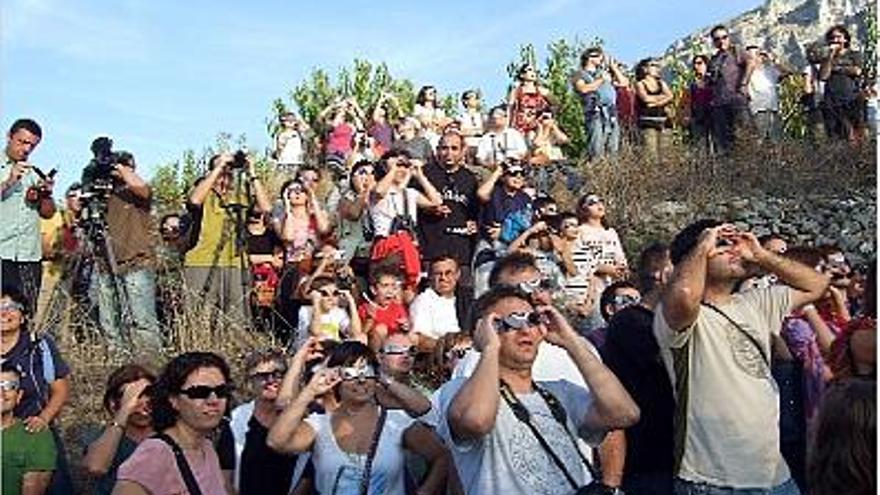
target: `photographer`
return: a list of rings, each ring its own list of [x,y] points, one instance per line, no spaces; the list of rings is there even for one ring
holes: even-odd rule
[[[45,177],[27,159],[39,144],[43,131],[35,121],[28,119],[20,119],[15,121],[9,129],[5,151],[5,160],[0,171],[0,216],[4,220],[0,225],[0,256],[2,268],[2,279],[4,284],[16,288],[25,295],[31,311],[35,313],[42,278],[41,257],[41,240],[39,218],[49,219],[55,214],[55,206],[51,195],[53,184],[51,176]]]
[[[91,144],[95,157],[83,171],[82,181],[87,214],[85,229],[93,243],[107,243],[99,246],[91,283],[96,288],[100,324],[112,348],[132,346],[140,351],[158,351],[162,346],[155,305],[156,283],[155,267],[156,257],[151,214],[152,192],[149,186],[135,171],[135,159],[129,152],[112,152],[110,138],[100,137]],[[124,342],[122,326],[128,326],[131,342]],[[126,322],[126,313],[132,318]]]
[[[191,234],[196,241],[194,247],[185,256],[184,267],[189,307],[212,308],[221,312],[233,323],[239,325],[248,325],[246,289],[244,245],[237,246],[237,236],[244,235],[244,221],[250,200],[244,180],[248,183],[255,199],[254,210],[267,214],[271,209],[271,203],[259,178],[255,175],[252,161],[242,152],[234,154],[224,153],[213,156],[209,162],[210,171],[197,182],[190,195],[187,207],[191,220]]]
[[[860,85],[862,78],[862,55],[850,47],[851,37],[847,29],[840,24],[828,30],[825,36],[827,49],[820,54],[819,79],[825,83],[824,100],[824,116],[826,132],[829,138],[856,141],[857,132],[864,124],[864,102],[860,96]]]

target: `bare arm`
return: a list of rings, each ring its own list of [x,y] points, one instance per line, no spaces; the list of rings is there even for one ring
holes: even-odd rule
[[[315,218],[317,232],[322,235],[325,235],[329,233],[331,229],[331,225],[328,213],[321,204],[314,192],[310,189],[308,192],[310,207],[310,212]]]
[[[195,205],[202,205],[212,189],[217,180],[224,171],[224,165],[218,165],[213,169],[212,169],[206,177],[195,186],[189,197],[189,202]]]
[[[116,483],[112,493],[114,495],[152,495],[143,487],[136,482],[125,480],[121,480]]]
[[[575,81],[574,86],[577,91],[583,94],[594,92],[598,90],[602,85],[605,81],[605,77],[601,77],[587,84],[583,79],[579,78]]]
[[[24,474],[21,487],[21,495],[43,495],[48,488],[52,475],[52,471],[32,471]]]
[[[545,340],[550,343],[563,347],[575,363],[592,395],[593,399],[580,425],[589,430],[619,429],[629,427],[638,421],[640,412],[638,407],[614,374],[603,364],[591,349],[591,344],[577,334],[559,311],[551,306],[539,307],[549,318]]]
[[[293,356],[288,359],[288,368],[282,380],[275,403],[276,407],[281,408],[285,408],[300,392],[300,382],[306,363],[311,359],[322,356],[321,346],[318,340],[314,338],[309,338],[297,351]]]
[[[612,430],[605,438],[598,448],[599,452],[599,456],[602,468],[602,482],[606,485],[612,487],[618,487],[621,485],[624,471],[626,452],[626,438],[624,430]]]
[[[123,182],[126,188],[139,198],[145,200],[149,200],[151,197],[151,187],[136,173],[134,168],[118,164],[114,167],[114,171]]]
[[[715,248],[718,232],[718,228],[704,230],[696,247],[676,265],[669,282],[661,296],[663,316],[670,328],[676,331],[680,331],[690,327],[697,318],[705,287],[708,258]]]
[[[412,417],[420,417],[429,412],[431,408],[431,403],[429,399],[419,392],[411,387],[392,379],[383,377],[380,382],[383,387],[382,391],[391,399],[395,402]]]
[[[119,408],[114,417],[114,424],[107,426],[101,436],[89,445],[82,462],[89,475],[96,477],[104,476],[109,470],[125,432],[124,429],[132,412],[137,405],[139,397],[150,384],[148,380],[141,379],[137,381],[126,384],[122,390],[122,396],[119,403]]]
[[[492,193],[497,182],[503,174],[503,168],[498,165],[491,173],[483,183],[479,187],[476,192],[477,197],[480,202],[486,203],[490,201]]]
[[[424,174],[423,165],[418,161],[414,161],[414,171],[413,175],[423,190],[425,194],[419,194],[417,201],[417,206],[421,208],[431,208],[438,207],[443,205],[443,198],[431,182],[427,178]]]
[[[414,423],[404,431],[404,447],[427,461],[430,467],[418,490],[419,494],[425,493],[430,494],[444,493],[445,478],[450,471],[451,456],[449,452],[437,436],[427,427],[419,423]]]
[[[397,158],[392,158],[388,160],[388,171],[382,179],[378,181],[373,189],[373,193],[376,201],[386,196],[390,190],[393,184],[397,169],[397,165],[398,161]]]
[[[39,415],[47,424],[52,422],[57,416],[68,401],[70,396],[70,376],[54,380],[50,385],[49,398],[48,402]]]
[[[629,85],[629,80],[627,76],[621,71],[619,66],[616,60],[610,60],[608,65],[612,76],[612,81],[615,86],[620,87],[624,87]]]
[[[267,438],[267,444],[271,449],[284,453],[300,453],[310,450],[316,436],[314,429],[303,420],[308,411],[308,406],[317,396],[330,391],[340,380],[334,371],[325,369],[316,373],[310,382],[293,401],[287,405],[269,430]]]
[[[836,337],[822,318],[814,306],[803,307],[802,311],[804,318],[813,330],[816,336],[818,345],[820,350],[823,354],[830,352],[833,343]]]
[[[449,426],[454,439],[458,441],[477,440],[490,433],[494,427],[498,411],[500,396],[499,382],[500,378],[499,358],[500,342],[494,328],[494,321],[498,315],[491,314],[478,321],[474,336],[474,340],[481,352],[480,359],[475,370],[458,391],[449,406],[448,415]]]
[[[741,238],[741,243],[746,243],[750,247],[740,250],[744,259],[753,258],[753,262],[766,271],[775,274],[780,280],[793,289],[791,299],[791,307],[796,308],[819,300],[829,287],[830,279],[827,275],[818,272],[813,268],[793,260],[781,257],[770,251],[763,248],[752,233],[742,233]]]

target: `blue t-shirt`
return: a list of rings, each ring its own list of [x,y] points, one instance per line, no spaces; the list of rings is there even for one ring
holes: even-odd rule
[[[616,104],[616,91],[612,83],[606,80],[595,92],[598,97],[598,102],[600,106],[607,107],[614,107]],[[586,83],[590,83],[602,77],[605,73],[605,71],[598,69],[589,70],[585,69],[581,71],[580,76]]]
[[[8,362],[20,370],[21,376],[22,399],[14,409],[14,417],[25,418],[38,415],[49,398],[49,387],[50,383],[70,375],[70,368],[62,358],[54,341],[49,335],[40,335],[35,338],[28,332],[21,332],[17,343],[6,353],[2,355],[3,363]]]
[[[502,184],[497,184],[493,191],[489,202],[483,205],[481,216],[481,225],[488,226],[494,223],[498,224],[504,228],[505,221],[513,215],[528,215],[530,221],[531,199],[526,193],[521,190],[517,191],[512,195],[508,194]],[[513,240],[530,225],[527,221],[523,228],[521,225],[511,227],[520,232],[509,232],[505,237],[513,237],[505,240],[505,242],[509,242]]]

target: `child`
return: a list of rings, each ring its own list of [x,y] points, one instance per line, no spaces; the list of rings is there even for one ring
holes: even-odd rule
[[[390,266],[378,266],[370,276],[370,286],[374,299],[372,301],[368,299],[360,305],[359,312],[360,317],[364,324],[364,331],[368,338],[370,347],[377,351],[387,336],[400,332],[407,333],[410,329],[410,325],[407,307],[402,302],[402,295],[403,279],[399,272]]]
[[[301,307],[299,313],[299,327],[297,333],[299,339],[304,340],[310,335],[322,340],[340,341],[344,338],[366,342],[355,300],[349,291],[340,291],[333,278],[321,276],[312,280],[309,295],[313,305]]]

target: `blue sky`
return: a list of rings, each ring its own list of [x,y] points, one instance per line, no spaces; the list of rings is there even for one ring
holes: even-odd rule
[[[117,147],[134,152],[144,176],[149,177],[155,165],[178,159],[186,148],[199,150],[213,143],[218,132],[247,135],[251,148],[262,149],[270,142],[264,130],[272,99],[285,95],[316,66],[334,71],[357,58],[386,62],[394,76],[412,79],[416,85],[435,84],[442,94],[480,86],[488,103],[499,101],[507,84],[505,67],[517,54],[519,45],[530,42],[539,48],[559,38],[605,39],[606,47],[620,59],[629,62],[650,54],[659,54],[675,39],[760,5],[761,0],[553,0],[462,2],[418,2],[408,1],[354,2],[125,0],[105,1],[55,0],[4,0],[0,9],[0,105],[4,130],[19,116],[31,116],[44,127],[44,139],[31,160],[44,169],[59,168],[62,187],[75,180],[90,157],[89,144],[99,134],[113,135]]]

